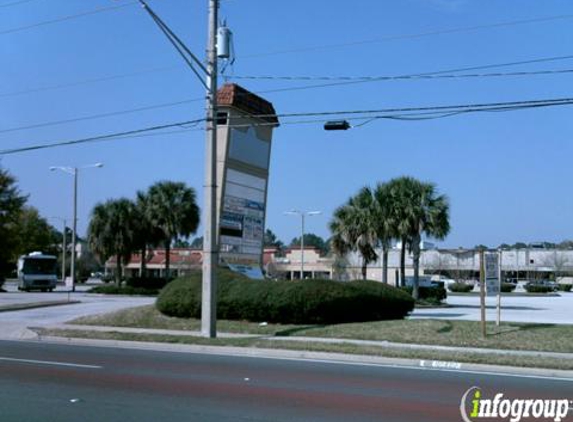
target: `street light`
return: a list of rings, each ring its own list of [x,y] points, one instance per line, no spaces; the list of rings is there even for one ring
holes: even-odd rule
[[[62,281],[65,285],[66,263],[66,220],[65,218],[57,217],[53,216],[48,218],[59,220],[63,222],[63,231],[62,250]]]
[[[77,196],[78,174],[79,170],[90,168],[99,168],[103,167],[103,163],[96,163],[94,164],[88,165],[81,167],[72,167],[54,166],[50,167],[50,171],[60,170],[66,173],[73,175],[74,179],[73,202],[73,209],[72,240],[71,263],[70,274],[71,272],[71,285],[72,291],[75,291],[76,278],[75,275],[76,247],[77,216]]]
[[[292,210],[284,212],[284,214],[289,215],[299,215],[301,218],[301,238],[300,242],[301,246],[301,265],[300,280],[304,279],[304,244],[305,222],[305,216],[314,216],[319,215],[323,212],[319,211],[308,211]]]

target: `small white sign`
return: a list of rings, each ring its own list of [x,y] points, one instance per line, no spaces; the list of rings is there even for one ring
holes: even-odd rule
[[[72,288],[73,286],[72,281],[72,277],[66,277],[65,280],[65,286],[69,288]]]
[[[499,269],[499,254],[494,252],[485,252],[485,267],[486,291],[488,295],[495,295],[499,294],[500,290]]]

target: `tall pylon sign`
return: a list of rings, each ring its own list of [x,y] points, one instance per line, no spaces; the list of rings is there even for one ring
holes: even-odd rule
[[[217,101],[217,214],[219,241],[219,255],[221,263],[228,265],[233,269],[243,272],[253,278],[262,278],[262,259],[271,149],[273,129],[279,125],[273,105],[264,99],[235,84],[226,84],[218,90]]]

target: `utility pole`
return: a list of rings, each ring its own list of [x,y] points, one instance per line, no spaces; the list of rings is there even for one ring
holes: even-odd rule
[[[62,281],[65,286],[66,270],[66,221],[67,220],[63,219],[63,236],[62,257]]]
[[[73,171],[74,182],[73,201],[73,221],[72,228],[73,226],[72,237],[71,264],[71,283],[72,291],[75,292],[76,280],[75,263],[76,265],[76,242],[77,220],[77,196],[78,174],[78,168],[74,166]]]
[[[217,33],[219,0],[209,0],[209,13],[207,59],[207,70],[206,83],[207,87],[206,116],[206,143],[204,201],[204,238],[203,253],[201,333],[204,337],[216,338],[216,305],[217,291],[216,268],[218,263],[217,226],[217,211],[216,207],[217,195],[216,176],[217,162],[217,129],[216,125],[217,105],[217,53],[216,39]]]

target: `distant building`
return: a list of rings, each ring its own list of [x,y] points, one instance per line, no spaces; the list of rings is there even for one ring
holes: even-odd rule
[[[546,279],[554,279],[561,282],[571,282],[573,275],[573,250],[525,248],[525,249],[502,250],[502,270],[505,278],[521,280]],[[471,249],[428,249],[422,251],[420,259],[420,275],[440,274],[458,280],[477,280],[479,276],[479,251]],[[356,253],[351,253],[343,258],[322,255],[318,249],[309,246],[304,248],[304,279],[334,279],[343,281],[361,278],[362,257]],[[302,254],[300,248],[289,248],[283,254],[277,247],[264,248],[262,260],[264,272],[268,278],[293,280],[300,279],[301,263]],[[176,248],[171,250],[170,260],[171,274],[175,277],[202,269],[202,250],[191,248]],[[148,275],[152,277],[160,277],[165,275],[166,256],[164,249],[148,250],[145,260]],[[392,285],[399,285],[400,249],[389,249],[388,260],[388,282]],[[367,279],[382,281],[382,251],[377,249],[378,259],[367,266]],[[133,254],[129,263],[123,270],[124,276],[129,277],[139,276],[141,267],[141,254]],[[405,257],[406,276],[413,276],[413,266],[412,255],[407,253]],[[116,265],[115,256],[107,261],[105,267],[108,274],[115,273]]]

